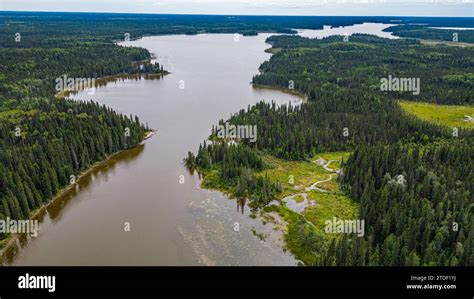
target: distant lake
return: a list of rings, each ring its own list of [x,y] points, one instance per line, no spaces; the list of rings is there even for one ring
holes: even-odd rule
[[[350,26],[334,27],[330,26],[326,26],[322,29],[317,30],[305,29],[297,29],[298,35],[309,38],[316,38],[320,39],[328,37],[334,35],[351,35],[357,33],[369,34],[374,35],[385,38],[393,39],[397,39],[399,37],[392,35],[392,32],[384,32],[383,30],[387,28],[396,25],[392,24],[368,23],[361,24],[357,24]]]
[[[466,27],[427,27],[433,29],[451,30],[474,30],[474,28],[470,27],[472,28]]]

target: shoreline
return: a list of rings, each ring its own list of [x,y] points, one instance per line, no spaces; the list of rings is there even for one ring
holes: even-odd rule
[[[146,80],[155,80],[160,79],[166,75],[171,74],[167,70],[159,73],[124,73],[95,78],[94,78],[96,85],[91,88],[96,88],[102,86],[104,86],[111,82],[122,79],[137,79],[142,78]],[[65,89],[61,91],[54,94],[54,97],[58,99],[68,97],[72,94],[74,94],[78,92],[86,90],[91,87],[79,86],[75,85],[73,89]],[[141,61],[137,61],[133,63],[138,63]]]
[[[145,141],[149,139],[158,133],[155,132],[157,131],[153,129],[152,129],[146,133],[143,139],[137,146],[145,143]]]
[[[298,97],[302,99],[303,103],[306,103],[308,100],[308,96],[302,93],[301,93],[294,89],[290,89],[277,86],[265,85],[258,84],[254,83],[251,82],[252,87],[258,89],[265,89],[276,90],[284,93],[293,95]]]
[[[75,184],[70,184],[66,186],[59,190],[57,194],[40,207],[30,212],[29,220],[39,220],[35,218],[37,218],[51,205],[77,185],[86,176],[95,170],[99,168],[117,156],[127,151],[137,147],[144,144],[146,140],[150,139],[152,137],[156,134],[156,130],[152,129],[146,133],[142,141],[136,145],[132,147],[118,151],[108,156],[103,160],[94,163],[87,169],[80,173],[76,180]],[[20,236],[19,234],[10,234],[8,237],[0,241],[1,245],[3,242],[3,247],[0,247],[0,266],[8,266],[3,263],[3,255],[10,247],[14,245]]]
[[[135,146],[118,151],[93,164],[77,176],[76,183],[65,186],[59,190],[57,194],[52,197],[40,207],[30,212],[29,219],[35,219],[44,217],[47,213],[47,208],[59,201],[65,194],[73,190],[86,177],[92,172],[105,164],[120,154],[145,143],[147,139],[151,138],[156,134],[156,130],[150,130],[145,133],[142,141]],[[104,86],[111,82],[123,79],[143,78],[148,79],[160,79],[171,72],[164,71],[159,73],[133,73],[135,74],[126,73],[118,74],[96,78],[94,87]],[[22,234],[12,234],[2,241],[5,241],[4,247],[0,248],[0,261],[5,262],[9,260],[4,257],[8,256],[8,252],[16,247],[19,241],[21,242]],[[307,101],[307,96],[294,90],[279,87],[255,84],[251,83],[253,88],[259,89],[274,90],[296,96],[304,102]],[[55,94],[55,97],[59,99],[67,97],[80,91],[87,91],[87,87],[81,88],[77,85],[70,89],[66,89]],[[212,190],[220,192],[230,199],[236,198],[231,189],[203,187],[204,179],[203,177],[198,187],[201,189]],[[5,263],[4,265],[10,265]]]

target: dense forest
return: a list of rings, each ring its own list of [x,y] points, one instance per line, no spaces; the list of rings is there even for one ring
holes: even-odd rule
[[[452,42],[454,41],[459,42],[470,43],[474,43],[474,30],[465,30],[445,29],[441,30],[433,28],[429,28],[428,26],[414,25],[406,25],[402,26],[392,26],[383,30],[387,32],[392,32],[394,35],[406,38],[410,38],[430,40],[438,40]],[[446,26],[449,28],[454,28],[450,26]]]
[[[0,125],[0,219],[7,217],[14,219],[27,219],[34,210],[50,200],[62,188],[75,182],[81,172],[85,171],[93,164],[116,152],[136,145],[142,140],[146,130],[140,123],[138,118],[132,119],[116,113],[110,109],[91,102],[74,102],[70,100],[53,100],[45,98],[37,101],[28,111],[20,110],[10,113],[0,113],[1,118]],[[0,239],[7,237],[2,234]]]
[[[52,37],[65,36],[72,42],[79,41],[84,38],[88,40],[123,40],[125,33],[129,33],[132,40],[145,35],[174,34],[225,33],[238,33],[246,35],[254,35],[260,32],[296,33],[295,28],[304,29],[321,29],[326,25],[337,27],[359,24],[366,22],[392,24],[396,25],[416,23],[421,23],[427,26],[454,27],[474,27],[474,21],[470,18],[411,17],[398,17],[394,21],[393,17],[343,16],[246,16],[224,15],[193,15],[137,14],[95,13],[59,13],[17,12],[0,12],[0,39],[8,44],[12,42],[7,38],[17,33],[34,40],[38,43],[47,43],[48,41],[38,38],[38,34]]]
[[[368,229],[366,239],[350,242],[346,248],[342,241],[329,251],[325,257],[324,264],[346,265],[436,265],[440,266],[467,265],[474,265],[474,235],[473,209],[474,180],[473,167],[474,163],[473,138],[461,141],[434,143],[424,146],[417,145],[363,146],[356,149],[345,165],[342,180],[342,186],[360,205],[360,217],[365,220]],[[357,260],[351,260],[352,251],[356,252]],[[402,180],[396,178],[400,175],[404,176]],[[338,252],[346,257],[338,257]]]
[[[188,169],[207,172],[212,169],[218,170],[219,182],[204,187],[217,188],[221,186],[230,187],[236,190],[231,194],[238,198],[251,198],[250,207],[262,207],[269,203],[281,189],[279,182],[272,182],[266,177],[256,176],[255,172],[260,171],[268,167],[260,156],[252,149],[243,145],[228,145],[227,143],[217,141],[200,145],[198,152],[196,156],[190,151],[184,161],[185,165]]]
[[[14,35],[7,35],[3,26],[0,45],[0,128],[0,218],[27,219],[34,210],[46,203],[62,189],[75,181],[79,175],[96,163],[119,151],[135,146],[141,142],[148,128],[142,125],[137,117],[119,115],[109,108],[93,102],[77,102],[70,100],[56,98],[56,79],[65,77],[72,78],[91,78],[95,79],[109,75],[150,73],[161,74],[165,72],[158,63],[150,64],[151,55],[146,49],[118,46],[103,38],[86,36],[73,38],[64,31],[62,35],[44,34],[39,30],[33,36],[23,35],[18,38]],[[2,240],[9,236],[0,233],[0,245]],[[9,26],[14,31],[20,29]],[[25,26],[19,22],[18,27]]]
[[[259,130],[257,142],[253,143],[245,139],[237,140],[237,145],[229,145],[229,140],[219,140],[214,130],[210,137],[213,143],[201,146],[196,157],[190,152],[186,161],[192,160],[193,167],[206,170],[211,165],[225,165],[226,173],[221,173],[221,179],[226,180],[230,166],[234,183],[248,173],[259,172],[264,165],[247,162],[246,156],[257,162],[262,152],[288,160],[306,160],[321,152],[346,150],[354,153],[344,163],[339,179],[342,191],[359,204],[359,217],[366,221],[367,229],[365,238],[351,237],[345,234],[326,245],[303,219],[296,230],[301,248],[311,256],[304,262],[314,265],[474,265],[472,214],[473,193],[474,189],[472,144],[474,136],[473,130],[460,130],[455,135],[452,128],[422,121],[404,112],[397,103],[398,99],[439,103],[472,105],[474,65],[472,47],[428,46],[413,40],[390,40],[364,35],[354,35],[345,43],[341,35],[320,40],[291,36],[273,36],[268,39],[275,51],[271,59],[260,66],[261,73],[252,79],[255,84],[289,88],[290,80],[295,90],[308,96],[308,102],[294,106],[260,102],[231,116],[228,122],[237,125],[256,125]],[[380,89],[380,79],[389,75],[421,79],[421,93],[417,95],[404,91],[385,92]],[[237,149],[241,155],[230,162],[226,153]],[[270,201],[256,198],[253,207],[262,208]],[[403,186],[394,183],[402,175]],[[243,150],[244,145],[253,151]]]
[[[307,94],[312,98],[323,101],[335,93],[360,93],[361,101],[369,97],[379,98],[385,96],[394,100],[398,99],[424,101],[442,104],[474,104],[472,97],[474,90],[474,47],[438,46],[440,47],[427,46],[412,40],[392,40],[364,35],[352,35],[346,43],[341,36],[334,36],[322,40],[305,38],[297,36],[271,36],[267,41],[275,48],[285,48],[285,51],[277,53],[260,67],[262,74],[255,76],[253,82],[257,84],[278,86],[288,88],[290,79],[294,82],[294,88]],[[400,78],[420,78],[420,94],[407,91],[395,91],[391,92],[381,91],[381,79],[390,76]],[[346,106],[353,101],[340,103]],[[336,108],[339,112],[341,107]]]

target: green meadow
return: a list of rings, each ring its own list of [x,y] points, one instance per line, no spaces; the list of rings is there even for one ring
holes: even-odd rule
[[[474,120],[468,121],[464,120],[465,116],[470,116],[474,118],[474,106],[462,106],[440,105],[428,103],[401,101],[399,103],[402,108],[407,112],[414,115],[423,120],[450,127],[469,128],[474,128]]]

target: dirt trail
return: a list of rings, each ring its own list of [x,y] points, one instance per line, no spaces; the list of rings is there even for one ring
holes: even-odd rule
[[[313,184],[305,189],[307,191],[315,190],[321,192],[326,192],[328,191],[318,187],[317,186],[318,184],[331,181],[334,175],[335,177],[339,171],[340,170],[335,170],[331,168],[329,168],[329,164],[336,161],[337,160],[331,160],[326,162],[322,157],[314,162],[325,169],[326,171],[331,172],[331,173],[327,179],[318,181]]]
[[[313,184],[305,189],[307,191],[316,190],[322,192],[329,192],[326,190],[315,186],[319,185],[318,184],[331,181],[333,177],[334,176],[337,174],[333,173],[332,174],[331,173],[327,179],[318,181]]]

